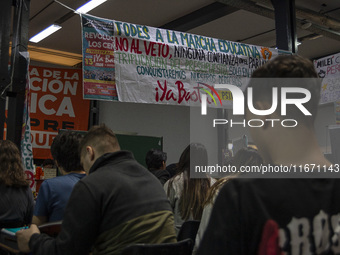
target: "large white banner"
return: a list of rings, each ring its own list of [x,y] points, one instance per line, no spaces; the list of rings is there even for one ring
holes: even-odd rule
[[[103,66],[103,75],[115,77],[115,83],[119,101],[160,104],[190,105],[194,102],[198,104],[201,100],[201,93],[214,95],[215,91],[213,88],[214,84],[231,84],[243,88],[247,85],[244,78],[250,77],[254,70],[278,54],[276,49],[269,48],[202,36],[112,20],[108,20],[90,16],[82,15],[83,27],[83,42],[84,72],[89,76],[92,70],[93,76],[101,74],[100,70]],[[230,92],[218,91],[219,96],[224,104],[230,105],[232,98]],[[214,98],[210,95],[208,102],[212,107]],[[94,90],[86,83],[86,88],[89,92]],[[110,65],[112,58],[112,53],[114,58],[114,66]],[[91,95],[91,99],[109,99],[101,97],[95,98]],[[115,71],[114,75],[109,74],[110,69]]]

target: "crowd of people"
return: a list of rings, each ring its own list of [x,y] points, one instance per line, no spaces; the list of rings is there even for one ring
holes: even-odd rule
[[[238,174],[217,179],[207,175],[203,178],[190,178],[195,165],[208,165],[208,154],[204,144],[191,143],[182,152],[177,163],[166,166],[167,154],[151,147],[145,158],[147,169],[138,163],[131,152],[122,150],[114,133],[105,124],[93,127],[83,136],[71,131],[62,132],[54,139],[51,150],[56,165],[64,175],[43,182],[35,206],[23,169],[18,148],[11,141],[0,141],[0,228],[24,226],[30,227],[16,232],[18,245],[21,252],[36,254],[120,254],[125,247],[134,243],[175,243],[183,222],[191,220],[200,221],[193,252],[200,255],[229,254],[340,254],[340,204],[337,200],[340,195],[340,180],[332,178],[256,178]],[[323,155],[317,143],[313,125],[320,95],[320,84],[312,82],[300,83],[311,92],[311,98],[305,106],[311,115],[306,116],[299,113],[300,109],[289,108],[285,117],[299,120],[295,128],[264,125],[260,127],[250,127],[250,133],[258,149],[248,147],[239,150],[228,163],[238,169],[242,166],[283,165],[298,165],[312,164],[326,166],[332,165]],[[309,60],[296,55],[284,55],[275,58],[253,72],[252,78],[318,78],[313,65]],[[250,82],[249,86],[253,91],[253,103],[256,109],[263,110],[271,108],[271,86]],[[37,225],[62,220],[61,230],[57,237],[41,234]],[[282,119],[279,109],[265,116],[255,118]],[[254,119],[253,113],[247,110],[246,119]],[[274,86],[281,88],[290,84],[277,82]]]

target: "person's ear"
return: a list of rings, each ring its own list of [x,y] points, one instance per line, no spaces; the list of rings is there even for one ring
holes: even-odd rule
[[[162,168],[163,170],[166,169],[166,162],[164,161],[162,161]]]
[[[93,161],[95,157],[95,152],[93,148],[94,147],[88,146],[86,146],[86,152],[88,155],[91,161]]]

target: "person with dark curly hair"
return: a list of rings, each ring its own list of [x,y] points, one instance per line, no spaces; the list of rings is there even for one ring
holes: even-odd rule
[[[23,167],[19,150],[15,144],[8,140],[0,140],[0,195],[1,193],[0,202],[0,228],[13,227],[19,227],[30,224],[32,219],[34,203],[32,193],[29,187],[29,184],[26,178]]]
[[[40,187],[34,211],[33,221],[32,222],[37,225],[40,225],[47,222],[53,222],[62,220],[64,215],[64,211],[74,186],[78,181],[86,175],[80,162],[80,157],[78,151],[78,147],[82,137],[82,135],[73,131],[67,131],[55,137],[51,146],[51,153],[54,159],[55,163],[62,175],[51,179],[45,180]]]
[[[147,152],[145,160],[148,170],[156,177],[158,178],[162,185],[164,185],[166,181],[170,178],[170,174],[169,173],[166,169],[166,165],[167,155],[166,153],[160,150],[156,149],[151,149]]]

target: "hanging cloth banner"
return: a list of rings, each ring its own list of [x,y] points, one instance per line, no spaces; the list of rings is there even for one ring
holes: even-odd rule
[[[30,114],[30,107],[31,107],[30,103],[31,95],[30,87],[29,64],[29,56],[28,52],[20,52],[26,58],[27,64],[26,86],[25,91],[25,97],[23,113],[23,122],[21,140],[21,151],[24,169],[26,176],[30,183],[30,187],[34,192],[35,188],[34,172],[33,159],[33,152],[31,135]]]
[[[84,130],[88,129],[89,100],[84,100],[82,96],[82,74],[81,69],[58,68],[54,68],[31,66],[29,70],[31,90],[31,108],[30,112],[31,116],[32,140],[34,158],[39,159],[43,159],[52,158],[50,147],[54,138],[58,133],[59,129]]]
[[[314,65],[317,70],[319,77],[323,79],[322,82],[320,104],[330,103],[333,102],[340,101],[340,53],[336,53],[338,54],[331,55],[320,59],[314,60]]]
[[[83,47],[84,98],[117,100],[114,93],[115,89],[111,81],[114,77],[118,100],[124,102],[130,102],[179,105],[190,105],[194,102],[200,103],[202,93],[211,92],[213,84],[232,84],[245,89],[247,79],[242,78],[249,78],[254,70],[278,54],[278,50],[274,49],[218,39],[186,33],[117,21],[104,19],[82,14]],[[230,92],[218,91],[219,95],[224,103],[231,104],[232,97]]]

